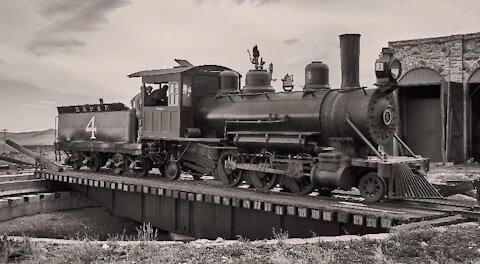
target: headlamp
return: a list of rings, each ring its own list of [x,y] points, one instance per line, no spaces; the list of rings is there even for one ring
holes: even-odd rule
[[[401,64],[399,60],[393,57],[393,49],[389,48],[383,48],[380,57],[376,60],[375,65],[375,71],[377,79],[376,84],[380,86],[389,85],[393,85],[397,84],[397,81],[401,75],[402,71]]]

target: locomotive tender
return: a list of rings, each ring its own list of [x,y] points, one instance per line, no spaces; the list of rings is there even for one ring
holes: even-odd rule
[[[416,155],[394,134],[398,121],[398,108],[392,95],[397,86],[396,80],[400,75],[401,67],[389,48],[384,48],[380,57],[376,62],[377,88],[362,88],[359,83],[359,34],[340,35],[342,78],[341,89],[331,89],[328,82],[328,66],[320,62],[313,62],[305,67],[305,86],[299,91],[276,92],[271,85],[271,72],[262,68],[264,63],[255,47],[252,62],[256,67],[246,74],[245,86],[240,90],[241,74],[223,66],[211,65],[196,66],[180,61],[182,66],[169,69],[143,71],[131,74],[127,77],[142,77],[142,84],[157,85],[161,88],[167,86],[167,105],[142,105],[141,141],[136,142],[137,122],[134,111],[119,103],[58,107],[59,112],[57,149],[67,153],[66,163],[76,169],[86,166],[95,172],[105,166],[118,174],[130,170],[143,177],[153,168],[159,168],[163,176],[171,180],[178,179],[182,170],[195,175],[211,175],[232,188],[246,181],[258,190],[268,190],[278,185],[291,192],[304,195],[316,190],[323,194],[337,188],[348,190],[356,186],[365,200],[373,202],[385,198],[409,198],[442,197],[424,178],[429,160]],[[389,156],[383,150],[383,145],[397,139],[411,156]],[[144,99],[148,96],[143,88],[141,95]]]

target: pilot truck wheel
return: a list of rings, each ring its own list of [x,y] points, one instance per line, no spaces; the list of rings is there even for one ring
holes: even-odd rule
[[[166,178],[172,181],[176,180],[180,177],[181,171],[181,167],[178,161],[170,160],[171,161],[167,161],[165,165],[165,170],[164,170]]]
[[[386,192],[386,186],[385,181],[374,172],[371,172],[364,175],[359,181],[358,188],[362,197],[368,202],[376,202],[380,200],[385,196]]]

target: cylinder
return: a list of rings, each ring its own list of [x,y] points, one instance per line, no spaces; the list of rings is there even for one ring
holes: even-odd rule
[[[319,89],[330,89],[329,82],[329,70],[328,66],[320,61],[315,61],[305,66],[305,85],[304,90]]]
[[[350,88],[356,88],[360,87],[359,80],[359,67],[360,45],[360,34],[344,34],[339,36],[340,38],[341,67],[342,75],[341,89]]]
[[[218,93],[221,94],[235,93],[239,92],[239,89],[240,85],[239,80],[240,78],[238,73],[234,71],[229,70],[225,70],[225,71],[220,72],[219,76],[220,78],[220,89]]]

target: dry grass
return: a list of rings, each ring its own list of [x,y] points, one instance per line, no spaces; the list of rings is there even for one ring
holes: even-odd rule
[[[240,241],[235,244],[199,244],[191,243],[171,245],[161,245],[154,243],[137,243],[130,245],[125,245],[110,241],[102,244],[85,241],[75,245],[33,244],[29,241],[25,240],[14,245],[15,250],[8,252],[19,252],[16,257],[9,259],[29,263],[178,263],[306,263],[478,263],[480,259],[480,229],[478,225],[460,225],[443,229],[431,228],[409,231],[399,231],[392,233],[391,237],[385,240],[358,240],[343,242],[322,242],[314,244],[292,245],[285,243],[269,244]],[[139,236],[150,239],[152,234],[148,230],[148,234],[139,234]],[[287,238],[282,234],[280,240]]]
[[[0,262],[5,263],[12,262],[16,262],[24,260],[32,256],[32,246],[29,239],[25,238],[21,241],[17,241],[13,240],[6,236],[0,237]]]

